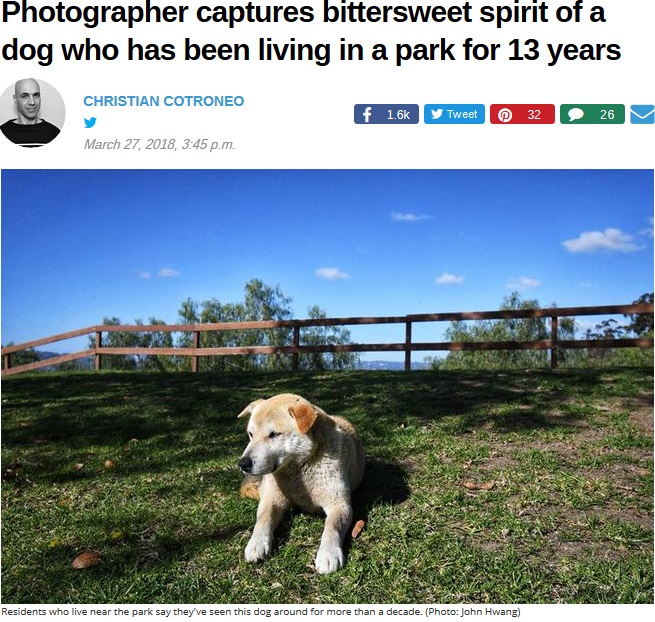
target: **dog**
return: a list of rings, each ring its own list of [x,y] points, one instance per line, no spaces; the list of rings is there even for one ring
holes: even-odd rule
[[[259,499],[256,522],[250,539],[245,550],[245,559],[250,562],[259,562],[271,554],[274,532],[288,508],[297,507],[306,512],[324,512],[326,516],[324,529],[314,564],[317,573],[326,574],[342,568],[345,562],[343,540],[352,520],[351,494],[363,479],[365,460],[362,444],[353,425],[343,418],[329,415],[299,395],[281,394],[265,400],[259,399],[249,404],[237,417],[249,417],[248,429],[249,443],[237,464],[246,476],[241,489],[242,495]]]

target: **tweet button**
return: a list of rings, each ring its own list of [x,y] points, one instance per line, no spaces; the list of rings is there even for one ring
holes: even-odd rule
[[[428,104],[424,106],[424,123],[429,124],[485,124],[485,106],[482,104]]]

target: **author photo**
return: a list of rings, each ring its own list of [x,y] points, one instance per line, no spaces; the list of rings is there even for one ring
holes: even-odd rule
[[[48,144],[59,135],[65,116],[63,100],[55,88],[43,81],[38,81],[33,78],[25,78],[19,80],[5,91],[0,100],[2,115],[0,119],[9,118],[0,125],[0,130],[9,141],[22,147],[38,147]]]

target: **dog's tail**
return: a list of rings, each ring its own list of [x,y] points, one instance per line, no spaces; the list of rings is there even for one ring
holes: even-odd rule
[[[262,476],[256,476],[246,475],[243,480],[240,487],[240,494],[242,497],[251,498],[257,500],[259,499],[259,490],[261,482]]]

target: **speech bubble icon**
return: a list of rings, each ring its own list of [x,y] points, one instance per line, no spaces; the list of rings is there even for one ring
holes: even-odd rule
[[[584,115],[584,111],[580,108],[571,108],[568,112],[568,114],[570,122],[573,122],[577,120],[582,119]]]

